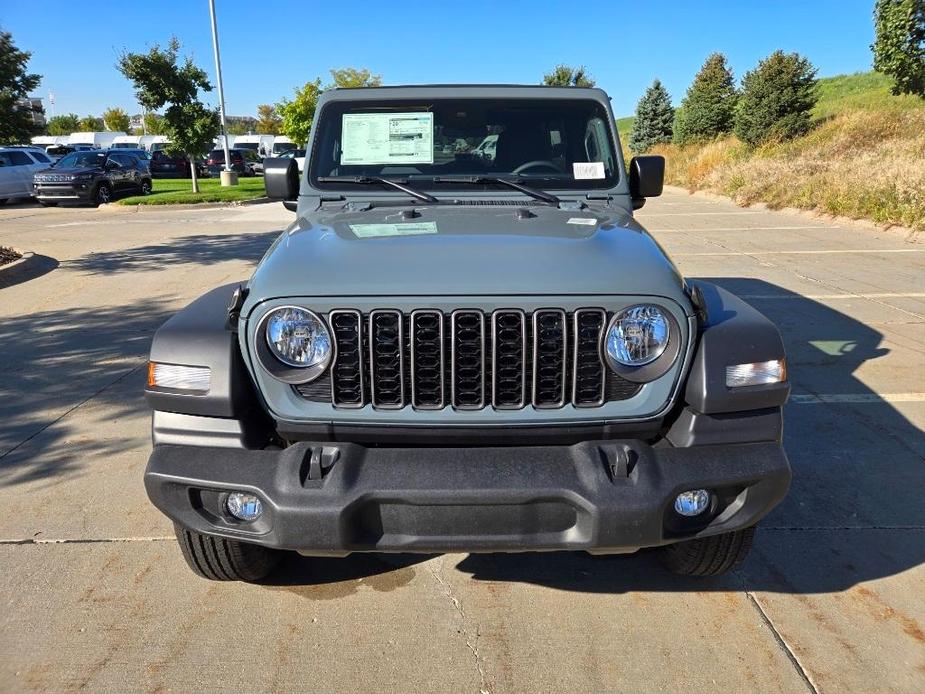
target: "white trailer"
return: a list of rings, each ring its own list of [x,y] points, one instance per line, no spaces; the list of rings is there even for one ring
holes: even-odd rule
[[[126,136],[126,133],[119,131],[103,131],[101,132],[76,132],[71,134],[69,138],[68,144],[73,145],[89,145],[94,148],[106,149],[110,147],[116,138],[122,136]]]
[[[272,156],[276,157],[288,150],[298,149],[300,147],[286,136],[274,136],[272,148]]]
[[[39,135],[31,138],[31,143],[36,146],[44,148],[51,146],[62,144],[67,144],[70,136],[62,135],[57,136],[47,135]]]
[[[111,147],[115,149],[123,148],[149,150],[151,143],[155,141],[155,136],[151,135],[127,135],[116,137],[113,141]]]
[[[149,151],[153,153],[154,151],[166,150],[170,143],[170,139],[163,135],[157,135],[155,136],[147,136],[152,138],[148,146]]]
[[[255,151],[262,157],[268,157],[272,155],[274,140],[274,135],[241,135],[234,136],[232,142],[229,146],[235,149],[250,149]]]

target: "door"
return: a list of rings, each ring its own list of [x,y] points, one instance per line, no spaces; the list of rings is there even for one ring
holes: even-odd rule
[[[121,189],[136,189],[140,187],[140,180],[138,180],[138,172],[134,160],[131,156],[124,153],[111,154],[111,158],[115,158],[121,168]]]
[[[8,169],[10,176],[10,186],[8,190],[5,194],[6,197],[28,197],[32,195],[33,189],[33,161],[24,151],[10,150],[5,153],[10,165],[3,168]]]

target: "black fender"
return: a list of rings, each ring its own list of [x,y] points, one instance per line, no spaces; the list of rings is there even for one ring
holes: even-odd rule
[[[698,343],[689,374],[684,399],[693,410],[702,414],[717,414],[758,410],[783,406],[789,397],[790,385],[787,380],[780,383],[734,388],[726,387],[726,366],[783,359],[785,355],[783,340],[776,326],[760,312],[728,291],[710,283],[701,281],[690,281],[695,304],[701,312],[701,327]]]
[[[249,435],[241,438],[253,441],[268,436],[272,429],[240,351],[237,334],[229,324],[229,307],[238,282],[217,287],[195,300],[164,323],[155,333],[150,350],[150,361],[169,364],[208,367],[210,371],[210,390],[203,394],[187,394],[175,390],[167,391],[147,386],[144,395],[148,405],[158,413],[168,413],[240,420],[242,428],[248,430]]]

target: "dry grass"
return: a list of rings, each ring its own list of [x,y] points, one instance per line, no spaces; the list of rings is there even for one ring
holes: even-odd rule
[[[660,146],[654,151],[667,157],[667,182],[693,189],[705,189],[729,195],[740,205],[762,201],[773,207],[790,206],[925,230],[925,107],[917,109],[852,109],[826,119],[806,136],[790,142],[768,144],[751,153],[732,136],[699,146]]]

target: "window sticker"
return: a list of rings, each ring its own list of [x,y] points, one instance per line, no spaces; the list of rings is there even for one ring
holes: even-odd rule
[[[573,162],[573,175],[575,180],[605,179],[605,171],[603,162]]]
[[[574,217],[567,220],[567,224],[582,225],[593,226],[597,225],[597,220],[593,218],[578,218]]]
[[[357,237],[364,238],[433,234],[439,233],[435,222],[410,222],[408,223],[351,224],[350,228]]]
[[[408,113],[352,113],[342,115],[342,142],[341,165],[429,164],[434,160],[433,142],[434,116],[433,112],[412,112]]]

